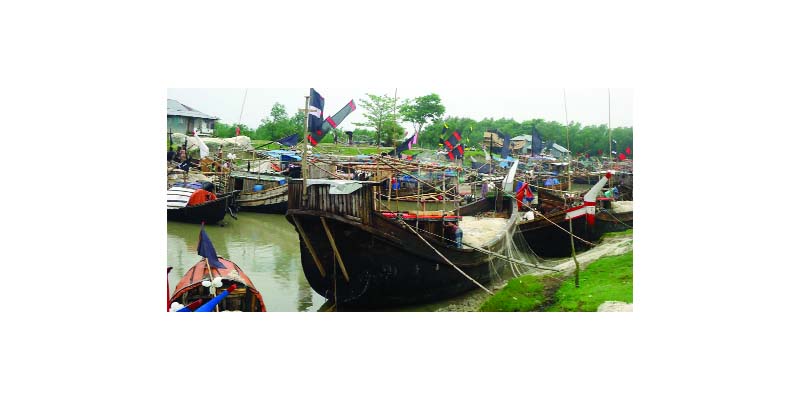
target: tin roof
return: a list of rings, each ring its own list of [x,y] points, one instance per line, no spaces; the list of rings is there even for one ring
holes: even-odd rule
[[[167,99],[167,116],[182,116],[199,118],[206,119],[218,120],[218,117],[211,116],[201,112],[172,99]]]
[[[567,149],[555,143],[551,146],[560,152],[564,153],[569,152]]]

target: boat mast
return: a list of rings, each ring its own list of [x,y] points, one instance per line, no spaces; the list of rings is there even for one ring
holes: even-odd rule
[[[612,155],[611,150],[612,146],[611,127],[611,99],[610,88],[608,88],[608,130],[609,148],[609,152],[608,152],[610,160],[612,160]],[[611,190],[611,179],[609,179],[608,186],[609,190]]]
[[[571,154],[569,138],[569,123],[567,111],[566,92],[564,88],[563,93],[565,113],[566,132],[567,148],[568,160],[567,169],[568,191],[571,191],[571,177],[570,173],[571,161]],[[572,256],[575,264],[575,287],[580,287],[579,280],[580,268],[575,251],[572,218],[569,218],[569,230]]]
[[[307,188],[306,181],[308,172],[307,169],[307,160],[306,158],[308,138],[308,111],[310,96],[305,96],[304,120],[303,140],[302,153],[302,164],[301,168],[303,183],[303,188],[302,193],[304,200],[307,193]]]

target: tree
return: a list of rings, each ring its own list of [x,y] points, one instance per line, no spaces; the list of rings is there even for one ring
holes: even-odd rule
[[[411,122],[416,132],[422,132],[424,125],[431,121],[440,120],[445,111],[445,107],[441,103],[440,97],[437,94],[433,93],[425,96],[418,97],[412,100],[405,100],[399,109],[403,122]]]
[[[272,122],[280,122],[288,119],[288,115],[286,110],[284,106],[280,103],[275,102],[270,112],[270,116],[272,117]]]
[[[370,127],[374,128],[378,138],[380,144],[382,135],[387,132],[388,124],[389,120],[395,124],[390,127],[396,129],[396,117],[393,112],[394,99],[385,94],[380,96],[367,93],[367,99],[359,99],[359,103],[364,111],[364,117],[368,122],[358,122],[353,124],[360,127]]]

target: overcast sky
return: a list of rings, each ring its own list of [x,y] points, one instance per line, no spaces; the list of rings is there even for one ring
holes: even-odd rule
[[[564,123],[565,117],[563,89],[487,88],[453,89],[430,88],[424,89],[397,88],[398,103],[402,99],[437,93],[446,109],[445,116],[468,117],[477,120],[485,118],[512,118],[519,122],[535,118],[540,118]],[[227,124],[237,123],[241,110],[241,122],[254,129],[258,127],[261,119],[268,115],[274,102],[282,102],[290,116],[304,106],[304,96],[309,94],[309,88],[296,88],[248,89],[245,100],[245,89],[191,89],[177,88],[167,90],[168,97],[207,114],[218,117]],[[607,124],[609,117],[608,88],[595,89],[566,89],[568,119],[586,125]],[[358,99],[366,98],[365,93],[384,94],[394,97],[395,88],[338,88],[314,87],[325,99],[324,115],[332,115],[347,104],[351,99],[356,100],[357,108],[340,126],[347,131],[354,128],[353,122],[364,122]],[[611,127],[633,126],[633,89],[611,88]],[[411,130],[411,124],[402,124],[407,130]]]

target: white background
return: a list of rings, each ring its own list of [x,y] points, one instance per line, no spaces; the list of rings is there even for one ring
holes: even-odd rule
[[[3,243],[4,261],[3,387],[9,398],[207,398],[252,396],[256,398],[582,398],[796,398],[797,346],[797,219],[795,210],[798,92],[795,12],[765,1],[751,5],[727,2],[566,2],[560,3],[456,2],[284,2],[253,7],[243,2],[95,3],[77,2],[6,4],[3,14],[2,111],[6,147]],[[637,208],[635,243],[635,313],[576,314],[368,313],[359,314],[297,313],[176,315],[165,313],[165,212],[163,206],[164,101],[169,87],[324,87],[398,87],[633,88]]]

